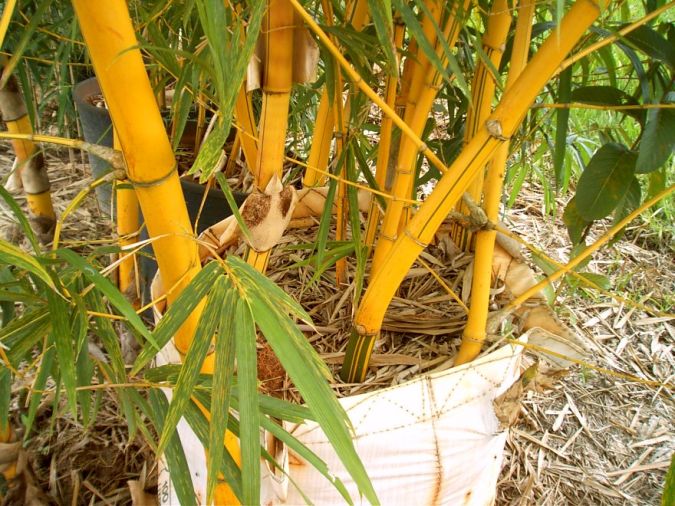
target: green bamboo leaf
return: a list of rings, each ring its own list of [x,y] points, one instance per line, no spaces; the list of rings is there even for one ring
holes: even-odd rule
[[[219,107],[219,122],[203,144],[189,174],[200,173],[200,180],[204,181],[213,175],[217,168],[217,163],[230,129],[233,110],[237,94],[243,81],[246,69],[255,47],[267,2],[251,2],[249,15],[246,21],[246,36],[243,44],[239,43],[244,26],[241,16],[236,16],[234,22],[229,24],[225,23],[229,18],[228,10],[223,3],[216,0],[196,0],[196,5],[201,25],[204,31],[213,63],[212,68],[216,90],[216,100]]]
[[[236,303],[235,331],[234,336],[236,344],[237,373],[239,392],[240,437],[242,460],[243,489],[242,500],[244,504],[260,504],[260,420],[257,396],[257,366],[256,333],[250,309],[245,300],[241,299]]]
[[[185,81],[192,73],[193,65],[190,63],[186,63],[176,83],[174,99],[172,106],[172,122],[174,130],[174,136],[172,140],[172,147],[175,152],[178,149],[189,115],[193,103],[192,94],[188,90]]]
[[[604,218],[613,211],[629,190],[635,169],[637,155],[629,150],[623,145],[615,143],[608,143],[601,147],[593,156],[579,179],[575,200],[579,214],[584,220],[591,221]]]
[[[0,264],[14,265],[35,275],[49,287],[53,290],[57,290],[48,271],[42,265],[38,259],[24,252],[16,246],[0,238]]]
[[[0,370],[0,430],[4,434],[8,434],[9,424],[11,393],[12,375],[9,369],[3,366]]]
[[[27,415],[24,422],[25,431],[24,440],[27,440],[31,435],[31,431],[40,405],[47,381],[51,373],[56,353],[55,346],[51,346],[44,351],[38,365],[38,369],[31,391],[30,395]]]
[[[315,244],[316,244],[317,266],[320,266],[322,263],[332,219],[332,213],[337,187],[337,181],[331,178],[328,184],[328,191],[326,195],[325,205],[321,215],[319,227],[317,233]]]
[[[380,42],[380,46],[384,51],[387,63],[387,70],[390,75],[398,75],[398,65],[395,46],[393,39],[393,20],[392,15],[391,0],[368,0],[369,11],[375,27],[377,36]]]
[[[224,145],[229,135],[231,124],[231,116],[218,122],[201,146],[198,154],[192,166],[187,174],[200,174],[200,181],[202,183],[214,174],[218,168],[218,160],[220,159]]]
[[[602,60],[606,69],[608,77],[610,82],[610,86],[616,88],[617,84],[616,73],[616,62],[612,50],[612,46],[606,46],[597,50],[597,54]]]
[[[77,387],[87,387],[91,385],[91,379],[94,372],[94,365],[90,359],[89,352],[86,346],[80,350],[76,360],[76,369]],[[94,419],[90,416],[92,411],[92,391],[85,388],[77,391],[77,400],[80,410],[82,418],[82,422],[85,428],[89,428]],[[78,325],[75,321],[73,325]]]
[[[73,416],[77,417],[77,378],[73,341],[71,337],[71,330],[68,316],[70,315],[71,309],[67,303],[60,297],[51,291],[46,291],[50,318],[51,322],[51,334],[50,341],[53,342],[56,348],[59,362],[60,376],[66,391],[69,406]]]
[[[622,39],[634,47],[656,60],[664,62],[675,70],[675,48],[661,35],[648,25],[642,25],[622,37]],[[628,25],[623,25],[620,29]]]
[[[43,338],[49,331],[51,327],[51,322],[48,308],[44,306],[37,309],[28,311],[19,317],[14,319],[7,325],[0,330],[0,345],[7,349],[7,355],[11,363],[14,367],[18,367],[20,363]]]
[[[126,319],[132,328],[159,351],[160,347],[135,310],[128,300],[111,281],[101,274],[89,263],[83,258],[72,251],[67,249],[60,249],[54,252],[61,258],[81,272],[84,277],[106,296],[108,300]]]
[[[190,401],[190,397],[197,380],[202,365],[211,345],[216,326],[219,321],[211,316],[216,314],[223,302],[228,287],[224,277],[219,277],[215,282],[212,290],[207,297],[206,305],[199,321],[192,341],[186,355],[172,394],[172,398],[158,446],[158,453],[162,453],[175,429],[177,424]]]
[[[217,278],[222,272],[221,264],[217,262],[210,262],[202,268],[188,285],[168,308],[153,332],[154,339],[161,350],[175,334],[186,319],[199,304],[213,286]],[[130,374],[136,375],[157,353],[157,348],[146,343],[136,360]]]
[[[236,200],[223,173],[217,172],[215,176],[232,212],[242,233],[246,239],[250,242],[251,238],[250,232],[240,213]]]
[[[640,104],[635,98],[624,91],[612,86],[601,85],[599,86],[584,86],[575,88],[571,93],[570,97],[570,101],[584,103],[593,105],[618,107],[624,105],[632,106]],[[645,111],[633,109],[617,110],[635,118],[641,125],[645,123]]]
[[[197,506],[197,502],[194,491],[190,471],[179,437],[177,433],[173,433],[167,442],[165,455],[171,477],[171,481],[176,491],[180,504],[184,506]],[[149,404],[146,410],[146,414],[151,420],[157,433],[163,433],[165,429],[165,420],[167,415],[168,401],[162,392],[154,389],[148,393],[149,400]],[[161,494],[163,484],[159,484]]]
[[[8,206],[16,218],[20,226],[22,231],[29,241],[33,250],[37,255],[41,250],[39,243],[33,231],[27,218],[16,201],[10,193],[5,189],[3,185],[0,185],[0,195]]]
[[[558,188],[565,188],[569,180],[569,171],[564,172],[564,163],[567,146],[567,140],[568,126],[570,110],[566,108],[557,109],[555,146],[553,155],[554,171]],[[560,74],[558,90],[558,103],[569,103],[571,92],[572,65]]]
[[[650,109],[647,113],[646,124],[643,133],[639,148],[639,152],[636,163],[636,172],[641,174],[653,172],[664,166],[673,153],[675,146],[675,109]]]
[[[323,373],[325,366],[296,325],[285,315],[279,312],[278,302],[265,293],[256,292],[255,287],[247,286],[248,300],[258,326],[314,415],[344,465],[367,500],[374,504],[378,502],[376,494],[354,447],[349,430],[350,424],[349,419],[330,388]]]
[[[575,245],[581,242],[591,222],[584,219],[579,213],[576,202],[576,197],[572,197],[566,206],[563,215],[563,221],[568,230],[568,234],[573,245]]]
[[[234,374],[235,324],[236,292],[228,281],[227,291],[220,310],[218,331],[215,337],[215,358],[212,394],[210,405],[211,421],[209,428],[209,450],[207,460],[207,503],[211,505],[218,478],[218,471],[223,465],[224,446],[225,434],[229,415],[231,386]]]
[[[292,451],[311,465],[329,481],[338,491],[348,504],[354,504],[347,489],[339,478],[332,474],[326,463],[300,441],[282,427],[267,418],[261,418],[263,428],[269,432],[286,445]]]
[[[230,256],[226,259],[226,263],[236,277],[243,277],[279,303],[282,308],[295,315],[307,324],[312,324],[311,318],[298,302],[273,282],[269,278],[252,267],[240,258],[235,256]]]
[[[356,188],[347,184],[347,191],[349,218],[352,235],[351,241],[355,252],[356,262],[355,286],[353,296],[354,305],[357,305],[361,297],[365,277],[366,263],[367,259],[366,254],[367,250],[361,242],[361,219],[358,204],[358,193]],[[355,156],[349,156],[347,159],[347,169],[346,173],[349,180],[354,182],[358,181],[355,164]],[[353,154],[357,149],[352,141],[349,145],[349,152]]]

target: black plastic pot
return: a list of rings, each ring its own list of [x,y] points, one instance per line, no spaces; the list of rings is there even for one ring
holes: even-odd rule
[[[101,91],[96,78],[91,78],[77,84],[73,90],[73,97],[78,113],[83,132],[84,140],[90,143],[113,147],[113,140],[112,123],[107,108],[94,106],[94,100],[100,96]],[[112,185],[109,183],[95,188],[96,195],[101,209],[106,215],[110,215],[112,198]],[[110,171],[110,165],[104,160],[94,155],[88,154],[93,176],[96,180]]]
[[[95,77],[81,82],[74,87],[73,95],[81,122],[85,140],[92,143],[113,147],[112,124],[108,110],[103,107],[98,107],[93,103],[102,93]],[[226,199],[219,189],[210,189],[199,218],[197,233],[226,218],[232,214]],[[205,186],[186,178],[181,178],[181,185],[189,215],[192,223],[196,221],[204,194]],[[113,198],[111,184],[106,184],[97,188],[96,193],[101,209],[108,214],[111,208],[111,202]],[[110,171],[109,163],[93,155],[89,155],[93,176],[97,178]],[[194,139],[196,126],[189,121],[185,129],[184,137],[188,139]],[[235,192],[234,196],[239,206],[246,197],[246,194]]]
[[[112,124],[108,109],[94,105],[96,100],[101,96],[101,90],[95,77],[81,82],[73,89],[73,95],[86,141],[111,147],[113,143]],[[226,199],[221,191],[215,188],[210,189],[200,213],[204,196],[205,186],[186,178],[180,179],[187,210],[193,225],[199,216],[196,233],[198,233],[230,216],[232,212]],[[157,269],[150,247],[146,247],[141,262],[141,275],[143,279],[143,288],[144,300],[149,294],[149,285]],[[113,197],[111,183],[96,188],[96,195],[101,209],[108,214],[112,208],[114,217]],[[93,176],[97,178],[111,170],[109,164],[96,156],[89,155]],[[194,145],[196,124],[188,122],[183,135],[186,145]],[[238,205],[242,204],[247,195],[239,192],[234,192],[234,198]],[[146,227],[141,231],[141,239],[148,239]],[[140,221],[144,221],[141,214]]]

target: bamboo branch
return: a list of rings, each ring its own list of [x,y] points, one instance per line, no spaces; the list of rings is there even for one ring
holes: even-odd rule
[[[601,247],[608,242],[628,224],[643,212],[671,194],[675,191],[675,185],[671,185],[643,203],[636,209],[612,227],[600,238],[592,244],[587,247],[561,269],[550,275],[509,303],[504,309],[509,310],[517,308],[535,294],[547,286],[571,271],[582,262]]]
[[[568,103],[533,104],[532,108],[555,109],[570,109],[574,108],[579,109],[587,109],[607,111],[608,110],[615,110],[619,111],[632,110],[661,109],[675,109],[675,104],[671,103],[653,104],[640,104],[618,105],[617,106],[593,104],[574,102]]]
[[[38,143],[46,143],[64,146],[69,148],[81,150],[98,157],[110,164],[115,171],[115,177],[122,179],[126,177],[124,161],[122,152],[109,147],[91,143],[78,139],[73,139],[41,134],[29,134],[5,132],[0,132],[0,139],[23,140]]]
[[[511,89],[505,92],[500,103],[485,124],[485,129],[480,131],[462,151],[447,172],[442,177],[434,190],[420,207],[417,213],[393,245],[382,268],[376,273],[365,293],[354,319],[354,328],[341,374],[344,380],[351,382],[365,379],[369,358],[381,327],[385,312],[397,288],[415,259],[432,239],[437,229],[463,194],[475,175],[493,155],[499,146],[508,140],[516,130],[524,115],[565,57],[607,5],[603,2],[599,4],[591,0],[577,0],[563,18],[558,26],[549,36],[513,85]]]
[[[660,15],[675,6],[675,1],[672,1],[658,8],[631,24],[624,27],[615,34],[609,36],[597,42],[586,47],[563,61],[554,75],[558,74],[576,62],[582,59],[591,53],[616,41]]]

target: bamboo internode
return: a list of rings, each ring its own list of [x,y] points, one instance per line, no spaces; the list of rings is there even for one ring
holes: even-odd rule
[[[436,231],[447,215],[460,199],[479,170],[483,168],[499,146],[511,137],[537,95],[569,52],[600,13],[605,4],[599,5],[589,0],[578,0],[564,17],[558,26],[542,45],[510,90],[505,93],[500,103],[482,128],[465,148],[443,176],[429,197],[420,207],[417,213],[393,245],[382,266],[374,275],[357,311],[354,321],[354,332],[350,340],[341,375],[345,381],[362,381],[365,377],[369,358],[384,317],[385,312],[398,286],[415,259],[432,239]]]
[[[104,8],[87,0],[73,0],[74,8],[116,131],[123,151],[129,180],[133,184],[151,238],[158,237],[152,244],[170,305],[201,268],[196,243],[185,204],[176,168],[176,162],[138,46],[127,5],[124,0],[109,0]],[[189,348],[204,306],[203,300],[187,318],[174,337],[174,342],[178,351],[185,354]],[[237,504],[237,499],[228,485],[218,485],[215,497],[223,504]],[[228,441],[228,449],[233,456],[239,451],[237,442]],[[203,366],[206,372],[213,372],[212,357]]]
[[[10,174],[10,178],[14,181],[16,186],[22,187],[25,193],[30,215],[32,227],[43,242],[49,242],[53,235],[56,219],[50,192],[50,184],[43,152],[32,140],[33,129],[22,94],[15,75],[3,75],[2,80],[5,84],[0,90],[0,112],[7,128],[7,134],[11,139],[13,149],[16,157],[15,164],[15,173]],[[10,71],[6,58],[2,57],[4,72]]]
[[[486,333],[492,275],[492,260],[496,235],[496,230],[478,230],[476,240],[470,308],[461,346],[455,360],[457,365],[473,360],[480,352]],[[535,4],[533,0],[524,0],[518,10],[518,18],[506,87],[507,92],[521,73],[527,63],[530,45],[532,21],[534,14]],[[506,141],[500,146],[489,164],[484,186],[484,211],[489,222],[497,222],[510,143]]]
[[[124,153],[129,180],[134,185],[150,237],[158,237],[153,246],[164,284],[168,288],[167,297],[170,304],[200,269],[196,245],[192,239],[192,229],[183,199],[174,156],[142,59],[125,0],[110,0],[104,9],[84,0],[74,0],[73,4],[100,84]],[[176,346],[183,354],[187,351],[199,318],[198,310],[186,320],[176,336]]]

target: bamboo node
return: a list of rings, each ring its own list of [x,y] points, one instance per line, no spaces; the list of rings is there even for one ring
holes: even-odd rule
[[[131,182],[134,187],[139,187],[143,188],[154,187],[159,185],[171,177],[177,170],[177,164],[174,164],[167,174],[163,175],[156,179],[148,181],[136,181],[130,177],[127,177],[128,181]]]
[[[489,135],[492,137],[497,139],[501,141],[506,141],[509,139],[503,135],[503,131],[501,123],[499,120],[492,119],[488,119],[485,124]]]
[[[369,332],[365,326],[361,324],[356,323],[353,327],[355,332],[357,333],[359,337],[364,337],[371,338],[376,336],[380,333],[377,331],[373,331]]]
[[[405,235],[417,245],[424,249],[428,246],[428,243],[426,243],[422,241],[417,237],[407,228],[406,228],[404,232],[404,236]]]

